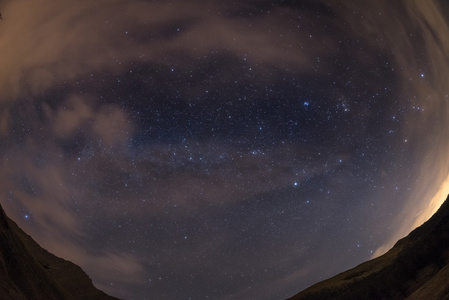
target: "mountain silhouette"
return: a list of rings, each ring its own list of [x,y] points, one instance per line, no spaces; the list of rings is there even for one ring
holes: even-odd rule
[[[0,205],[0,299],[17,300],[63,300],[67,299],[80,300],[108,300],[117,299],[106,294],[94,287],[92,281],[84,271],[78,266],[70,262],[55,256],[39,246],[34,240],[17,226],[17,224],[7,217]]]
[[[408,299],[412,300],[425,299],[432,299],[449,300],[449,196],[438,211],[425,223],[413,231],[406,237],[398,241],[390,251],[379,257],[361,264],[354,268],[311,286],[289,299],[294,300],[306,299],[310,300],[343,299],[347,300],[356,299]]]

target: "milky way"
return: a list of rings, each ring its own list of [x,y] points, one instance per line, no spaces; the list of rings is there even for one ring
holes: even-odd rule
[[[17,0],[0,3],[0,106],[0,202],[8,214],[46,249],[81,266],[91,277],[97,287],[117,297],[131,299],[284,299],[312,284],[380,254],[433,213],[447,193],[449,116],[448,96],[449,46],[448,4],[443,1],[241,1],[237,4],[220,1],[95,1]]]

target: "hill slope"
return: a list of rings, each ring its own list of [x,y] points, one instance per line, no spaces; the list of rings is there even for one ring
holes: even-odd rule
[[[354,299],[436,299],[449,300],[449,196],[434,216],[421,226],[413,231],[406,237],[397,242],[395,246],[385,254],[375,259],[366,262],[354,268],[312,286],[289,299],[294,300],[306,299],[310,300],[317,299],[343,299],[347,300]]]
[[[91,299],[108,300],[117,299],[109,296],[94,287],[91,280],[85,272],[78,266],[70,262],[55,256],[39,246],[33,239],[24,232],[10,219],[6,215],[0,205],[0,299],[19,300],[33,299],[38,300],[53,300],[74,299],[87,300]]]

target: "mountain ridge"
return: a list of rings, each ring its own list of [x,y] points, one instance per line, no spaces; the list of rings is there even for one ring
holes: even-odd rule
[[[0,299],[17,300],[35,299],[36,300],[95,300],[117,300],[117,298],[110,296],[95,288],[91,280],[85,272],[78,266],[68,261],[54,255],[41,247],[13,221],[6,215],[0,204]]]
[[[348,300],[355,299],[408,299],[412,300],[429,299],[436,299],[449,300],[449,251],[449,196],[435,214],[426,222],[414,230],[407,236],[399,240],[387,253],[374,259],[368,261],[328,279],[313,285],[287,300],[342,299]]]

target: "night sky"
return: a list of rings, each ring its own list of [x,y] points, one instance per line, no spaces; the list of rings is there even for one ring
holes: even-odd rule
[[[1,1],[0,7],[0,114],[0,201],[9,216],[46,249],[83,267],[97,287],[114,296],[129,299],[284,299],[315,283],[385,252],[400,238],[431,216],[448,194],[449,148],[449,7],[448,1],[260,1],[27,0]]]

